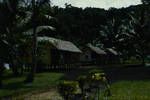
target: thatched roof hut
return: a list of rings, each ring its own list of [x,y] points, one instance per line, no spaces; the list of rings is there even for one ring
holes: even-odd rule
[[[89,43],[88,45],[87,43],[87,47],[88,47],[94,52],[100,55],[106,55],[107,53],[105,51],[98,47],[94,46],[93,45]]]
[[[111,53],[112,54],[117,56],[118,54],[118,52],[111,48],[107,48],[107,51]]]
[[[79,56],[82,52],[76,45],[69,41],[67,41],[63,40],[50,37],[49,37],[43,36],[45,37],[38,37],[37,40],[39,44],[39,46],[42,45],[39,51],[40,54],[39,59],[40,57],[40,62],[43,62],[47,64],[54,65],[71,64],[79,62]],[[41,45],[43,44],[41,43],[47,43],[45,44]],[[47,59],[44,59],[45,58]]]
[[[120,62],[119,59],[119,53],[115,50],[112,48],[106,48],[107,56],[107,63],[111,63],[109,64],[115,63],[119,63]]]
[[[46,42],[48,42],[56,48],[56,49],[64,51],[73,52],[82,53],[82,51],[74,44],[72,42],[63,40],[50,37],[45,37],[47,36],[43,37],[39,37],[37,38],[38,42],[43,42],[41,41]]]
[[[105,57],[107,53],[102,49],[98,47],[91,45],[93,44],[88,43],[83,49],[82,52],[83,50],[83,52],[80,58],[81,59],[81,63],[82,61],[84,65],[84,63],[87,64],[85,63],[90,64],[104,64],[105,62],[105,58],[107,57]]]

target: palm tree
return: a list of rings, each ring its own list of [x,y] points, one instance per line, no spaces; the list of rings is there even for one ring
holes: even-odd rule
[[[37,55],[36,57],[37,53],[37,38],[36,27],[37,29],[36,23],[36,19],[38,11],[35,10],[37,10],[36,7],[35,0],[32,0],[32,7],[33,11],[32,20],[33,34],[33,49],[32,53],[33,51],[32,60],[32,66],[31,71],[27,77],[28,78],[24,81],[27,82],[32,82],[34,79],[34,75],[36,71],[37,62],[36,59]]]
[[[37,20],[40,13],[39,10],[40,12],[40,7],[44,4],[48,4],[50,3],[49,0],[38,0],[40,1],[36,3],[35,0],[32,0],[32,10],[33,8],[32,15],[32,28],[34,29],[30,29],[31,34],[33,31],[33,44],[32,59],[32,66],[31,71],[28,75],[25,81],[26,82],[28,83],[33,82],[35,73],[36,73],[37,63],[37,33],[43,30],[44,29],[54,30],[54,28],[50,26],[44,26],[46,25],[38,26]],[[44,15],[46,18],[50,19],[53,18],[48,15]]]
[[[19,44],[18,44],[20,40],[20,38],[17,38],[21,36],[20,32],[21,28],[17,26],[17,24],[20,20],[21,18],[22,20],[24,15],[23,10],[24,8],[20,6],[19,5],[19,0],[18,0],[15,2],[12,0],[4,0],[6,1],[1,1],[1,5],[0,6],[1,6],[0,13],[1,14],[0,19],[1,23],[0,24],[1,40],[1,44],[3,44],[3,49],[4,47],[4,46],[8,48],[4,48],[8,50],[7,54],[4,52],[7,50],[1,51],[4,53],[2,54],[6,54],[5,56],[8,57],[9,55],[9,60],[11,63],[14,74],[17,75],[17,70],[16,66],[14,62],[14,60],[18,60],[16,59],[17,55],[17,48]],[[2,57],[1,59],[3,59]]]
[[[17,0],[15,3],[13,0],[3,0],[1,1],[0,2],[0,23],[1,21],[0,26],[0,48],[1,46],[0,51],[0,78],[1,76],[0,81],[0,86],[2,86],[2,76],[4,68],[3,66],[4,62],[12,61],[10,62],[12,62],[11,65],[14,65],[14,62],[13,61],[16,60],[16,56],[17,52],[16,53],[17,48],[15,48],[19,45],[17,43],[19,40],[20,39],[15,37],[17,36],[18,37],[19,35],[17,31],[19,29],[16,24],[19,19],[22,19],[23,15],[19,15],[22,14],[22,7],[19,6],[19,1],[21,0]],[[13,72],[16,76],[17,72],[18,72],[16,67],[14,66],[12,66]]]
[[[150,27],[148,23],[149,22],[149,18],[147,6],[143,5],[142,4],[140,14],[137,18],[136,13],[131,13],[129,14],[130,18],[131,18],[130,23],[129,25],[132,30],[134,30],[134,31],[127,33],[132,36],[133,44],[135,46],[137,53],[141,58],[142,60],[142,64],[145,65],[145,61],[146,53],[147,48],[150,48],[148,47],[149,41],[149,36],[150,38],[149,31],[149,27]]]
[[[26,40],[25,37],[23,33],[29,30],[33,32],[31,33],[34,33],[33,38],[33,66],[30,73],[27,78],[28,81],[32,81],[33,79],[36,68],[36,56],[37,44],[36,40],[37,34],[38,31],[42,31],[44,29],[53,29],[53,27],[42,24],[42,26],[38,26],[41,25],[37,22],[37,18],[38,20],[40,14],[40,18],[43,13],[39,13],[40,7],[47,3],[49,6],[49,4],[48,0],[39,0],[35,2],[35,0],[32,0],[32,4],[27,0],[18,0],[15,2],[12,0],[4,0],[6,1],[1,1],[1,5],[2,9],[0,9],[0,14],[1,12],[3,16],[0,16],[1,17],[0,20],[1,20],[0,27],[1,32],[0,37],[1,38],[0,42],[1,42],[5,45],[6,45],[9,52],[8,52],[12,62],[12,68],[15,74],[19,73],[18,72],[18,68],[20,68],[16,65],[14,65],[14,61],[15,59],[18,63],[18,56],[19,46],[23,44],[27,41]],[[48,15],[43,15],[44,17],[47,21],[52,18]],[[32,26],[32,30],[30,29]],[[31,79],[29,78],[30,76],[31,78]],[[36,31],[37,28],[37,33]],[[31,10],[32,8],[32,12]],[[22,42],[23,40],[23,43]]]

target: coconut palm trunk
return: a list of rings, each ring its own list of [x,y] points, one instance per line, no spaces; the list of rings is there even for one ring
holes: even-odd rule
[[[35,1],[36,0],[32,0],[33,14],[32,18],[33,32],[33,42],[32,57],[32,65],[30,73],[28,75],[26,80],[24,81],[28,83],[29,83],[34,81],[34,77],[36,72],[37,62],[37,35],[36,30],[37,26],[36,22],[37,12]]]

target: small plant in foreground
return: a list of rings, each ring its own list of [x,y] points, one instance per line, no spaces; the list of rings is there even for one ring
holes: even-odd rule
[[[79,86],[79,83],[76,81],[70,81],[64,80],[60,82],[59,86],[59,90],[60,94],[64,97],[65,100],[73,100],[73,99],[75,96],[76,95],[81,93]]]

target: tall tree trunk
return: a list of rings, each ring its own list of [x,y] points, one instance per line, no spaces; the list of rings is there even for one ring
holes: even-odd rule
[[[36,23],[37,9],[36,10],[35,0],[32,0],[33,14],[32,18],[33,32],[33,44],[32,59],[32,66],[31,71],[28,75],[26,80],[25,81],[25,82],[30,83],[34,81],[34,77],[36,72],[37,62],[37,39],[36,26],[37,28]]]
[[[145,55],[146,57],[144,47],[142,43],[140,43],[141,51],[141,56],[142,62],[142,66],[145,66]]]
[[[15,67],[16,67],[13,62],[14,61],[12,61],[11,60],[10,67],[12,70],[13,76],[17,76],[17,71]]]
[[[11,55],[10,59],[11,57],[10,62],[10,66],[12,70],[14,76],[18,76],[19,75],[17,62],[16,57],[15,57]]]
[[[145,54],[141,55],[142,61],[142,66],[145,66],[145,56],[144,55]]]

